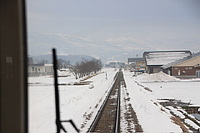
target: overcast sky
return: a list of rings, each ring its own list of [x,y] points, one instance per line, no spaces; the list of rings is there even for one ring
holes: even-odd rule
[[[200,38],[200,0],[27,0],[28,28],[29,32],[50,33],[65,33],[69,34],[82,36],[94,39],[104,39],[115,38],[123,36],[133,37],[140,38],[154,38],[152,39],[161,38]]]

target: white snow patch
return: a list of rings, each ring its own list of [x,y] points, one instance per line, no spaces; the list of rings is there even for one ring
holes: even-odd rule
[[[139,75],[137,79],[141,82],[169,82],[174,81],[178,81],[180,80],[172,76],[166,74],[161,71],[161,72],[148,75],[149,74],[145,74]]]
[[[182,119],[186,118],[185,117],[182,113],[173,107],[171,106],[166,107],[171,110],[169,111],[172,111],[174,114]]]
[[[200,127],[197,125],[192,121],[188,119],[186,119],[183,121],[192,127],[197,130],[200,129]]]

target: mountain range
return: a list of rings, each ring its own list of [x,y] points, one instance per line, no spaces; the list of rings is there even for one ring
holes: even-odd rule
[[[85,55],[57,55],[57,59],[61,59],[68,62],[72,65],[74,65],[74,64],[83,60],[90,60],[95,59],[94,57]],[[52,60],[52,55],[50,54],[45,54],[47,55],[43,55],[33,56],[34,57],[30,56],[32,57],[33,61],[33,63],[37,64],[43,61],[45,61],[45,63],[50,63],[50,65],[53,61]]]
[[[113,38],[99,41],[84,37],[67,34],[60,34],[56,33],[52,34],[48,33],[36,33],[30,32],[32,33],[28,33],[28,52],[29,56],[35,57],[40,55],[47,55],[51,54],[51,49],[56,47],[58,55],[67,56],[78,55],[82,58],[81,56],[88,56],[96,58],[101,59],[104,63],[110,61],[122,61],[126,62],[128,58],[142,56],[144,51],[169,50],[191,50],[191,52],[196,52],[200,51],[200,39],[183,38],[179,39],[154,39],[146,38],[140,39],[132,37],[127,37]]]

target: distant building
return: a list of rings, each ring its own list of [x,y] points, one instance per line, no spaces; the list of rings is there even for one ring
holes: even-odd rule
[[[197,53],[196,53],[192,55],[181,59],[170,63],[163,66],[162,67],[163,71],[168,74],[172,76],[174,76],[180,78],[193,78],[200,77],[200,52],[199,52]]]
[[[49,75],[53,74],[53,64],[32,64],[28,66],[28,72],[30,76],[34,76],[45,75]]]
[[[189,51],[147,51],[149,52],[144,52],[143,55],[144,60],[145,58],[146,71],[149,73],[155,73],[161,71],[161,68],[162,66],[170,63],[183,58],[186,57],[191,56],[191,52]]]
[[[119,68],[124,68],[125,63],[118,61],[110,61],[107,65],[106,63],[106,67]]]
[[[138,62],[145,61],[145,59],[143,58],[128,58],[128,64],[137,63]]]
[[[129,69],[133,71],[136,70],[143,70],[144,72],[145,68],[145,59],[143,58],[128,58],[128,64],[126,65],[126,69]]]

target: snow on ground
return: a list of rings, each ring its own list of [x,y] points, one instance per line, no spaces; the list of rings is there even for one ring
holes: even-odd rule
[[[197,125],[192,121],[188,119],[185,119],[185,122],[189,125],[193,127],[194,129],[198,130],[199,128],[199,126]]]
[[[67,120],[72,119],[78,127],[82,132],[86,132],[90,125],[95,114],[103,101],[106,94],[110,88],[113,82],[113,78],[116,72],[113,68],[112,70],[103,70],[107,72],[107,80],[106,78],[106,74],[102,73],[88,80],[93,82],[94,89],[89,89],[89,85],[80,85],[78,86],[68,85],[59,86],[60,94],[60,100],[61,120]],[[53,78],[49,76],[43,77],[29,77],[29,122],[29,133],[56,133],[55,118],[55,104],[54,95]],[[59,83],[64,83],[77,82],[72,75],[69,77],[63,77],[59,78]],[[63,123],[63,127],[64,126],[68,132],[76,132],[69,123]]]
[[[174,124],[170,117],[172,116],[169,111],[163,107],[158,103],[158,99],[172,98],[183,101],[187,102],[191,102],[193,104],[200,105],[199,88],[200,84],[199,80],[178,80],[162,73],[152,75],[144,74],[134,77],[132,73],[124,70],[124,76],[127,88],[126,89],[126,93],[130,98],[130,103],[136,113],[139,123],[142,127],[145,133],[175,132],[183,132],[178,125]],[[82,132],[86,132],[93,120],[100,106],[108,91],[111,87],[113,83],[113,78],[116,72],[114,69],[105,69],[103,73],[98,74],[98,75],[87,80],[92,83],[89,85],[63,85],[59,86],[60,93],[60,97],[61,119],[64,120],[72,119],[80,130]],[[30,133],[56,133],[55,118],[55,107],[54,96],[53,77],[47,76],[41,77],[29,77],[29,127]],[[64,84],[70,84],[76,82],[80,82],[72,76],[67,77],[59,77],[59,83]],[[69,123],[62,123],[68,132],[75,132]],[[179,113],[175,108],[169,107],[177,116],[184,117],[183,115]],[[198,128],[191,121],[186,119],[185,122]],[[144,89],[144,86],[152,90],[152,92]],[[90,90],[91,84],[95,87]],[[107,72],[108,79],[106,79],[106,74]],[[127,129],[124,127],[123,131]]]
[[[157,99],[165,99],[170,98],[168,99],[174,98],[181,101],[186,102],[197,105],[200,105],[200,90],[199,88],[200,84],[200,80],[198,79],[183,80],[177,79],[171,76],[165,74],[161,72],[161,73],[152,74],[148,75],[144,74],[145,75],[138,75],[138,77],[136,77],[136,80],[142,84],[143,86],[147,87],[153,91],[153,93]],[[146,79],[150,79],[148,83]],[[161,77],[166,77],[164,78],[159,78]]]
[[[180,80],[176,78],[168,75],[164,73],[161,71],[162,72],[152,74],[148,74],[146,73],[142,74],[142,77],[141,75],[136,78],[143,82],[169,82],[174,81],[178,81]]]
[[[144,132],[147,133],[151,133],[170,132],[181,132],[181,131],[180,127],[173,123],[171,119],[170,120],[171,115],[167,112],[162,111],[160,107],[156,104],[153,102],[156,101],[156,100],[152,93],[145,90],[135,82],[135,77],[132,77],[132,74],[129,72],[124,72],[124,76],[127,88],[130,95],[131,101],[132,106],[135,111],[138,118],[139,122],[142,127]]]
[[[200,87],[200,82],[169,82],[167,83],[141,83],[145,86],[147,86],[152,90],[153,90],[154,95],[159,99],[162,98],[172,98],[183,101],[184,102],[193,104],[198,105],[200,105],[200,90],[199,85]]]
[[[140,85],[144,87],[148,87],[151,91],[152,90],[151,94],[155,99],[153,100],[157,101],[155,100],[160,101],[157,99],[173,99],[180,100],[183,102],[184,102],[200,106],[200,90],[199,88],[200,84],[200,80],[198,79],[191,79],[183,80],[177,79],[173,77],[160,72],[161,73],[149,74],[151,75],[146,74],[142,74],[137,76],[135,79]],[[171,111],[177,116],[183,119],[184,117],[184,115],[172,107],[166,107]],[[195,125],[192,121],[185,119],[185,123],[195,128],[196,129],[200,128],[199,126]]]
[[[171,110],[175,115],[182,119],[186,118],[185,117],[185,115],[184,115],[179,111],[173,107],[171,106],[166,107]]]

